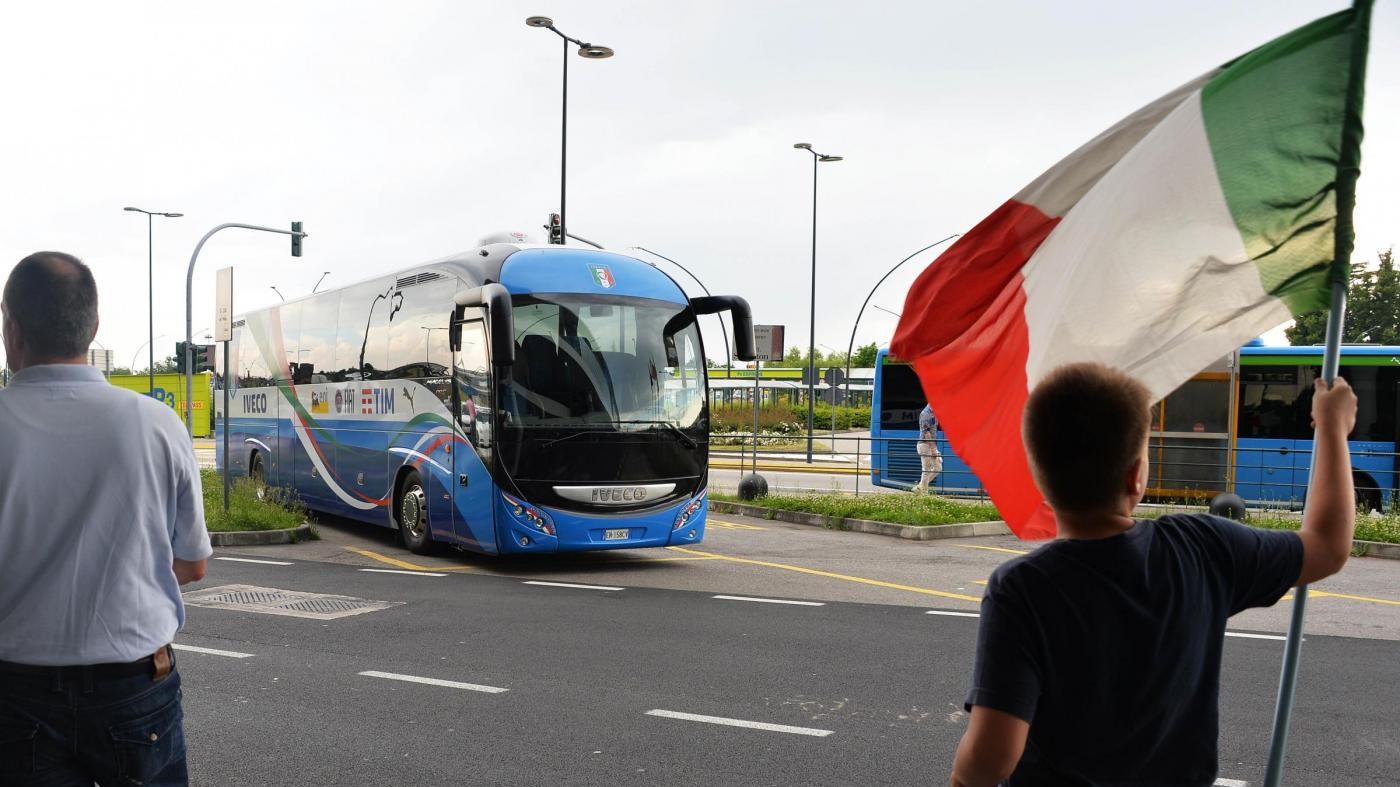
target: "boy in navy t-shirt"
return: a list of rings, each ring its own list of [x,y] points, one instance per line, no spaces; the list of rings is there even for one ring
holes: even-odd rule
[[[1212,785],[1216,777],[1219,673],[1227,618],[1247,608],[1273,605],[1290,587],[1315,582],[1339,571],[1349,555],[1356,509],[1346,437],[1355,424],[1357,398],[1342,378],[1330,389],[1319,379],[1312,405],[1317,460],[1300,532],[1258,530],[1205,514],[1179,514],[1135,521],[1131,514],[1146,492],[1150,393],[1134,379],[1100,364],[1073,364],[1052,371],[1031,393],[1023,417],[1023,436],[1035,481],[1055,512],[1059,538],[1030,554],[1005,563],[993,573],[983,599],[972,685],[966,704],[971,718],[955,759],[951,783],[956,787],[1024,786]]]

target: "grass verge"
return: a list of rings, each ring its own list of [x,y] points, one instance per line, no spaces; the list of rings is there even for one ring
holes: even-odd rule
[[[1395,544],[1400,544],[1400,515],[1393,513],[1381,516],[1373,516],[1364,512],[1357,515],[1354,536],[1356,540]],[[1246,520],[1249,525],[1266,529],[1297,530],[1301,523],[1301,518],[1295,517],[1291,518],[1265,515],[1252,515]]]
[[[1000,520],[1000,514],[992,504],[958,501],[931,495],[872,495],[861,497],[840,494],[772,495],[750,501],[741,501],[737,496],[711,492],[712,499],[728,502],[740,502],[772,509],[798,511],[838,518],[860,519],[919,526],[930,526]]]
[[[201,476],[207,529],[212,532],[258,531],[295,528],[306,520],[304,509],[281,490],[268,487],[263,497],[259,498],[256,486],[247,478],[236,479],[230,490],[228,513],[223,511],[223,489],[221,476],[215,470],[203,470]]]

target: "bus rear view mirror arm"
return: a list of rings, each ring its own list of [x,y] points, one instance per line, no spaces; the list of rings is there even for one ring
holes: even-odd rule
[[[742,361],[752,361],[756,358],[751,309],[745,299],[739,296],[722,296],[705,296],[691,299],[691,305],[697,315],[714,314],[723,311],[730,311],[733,324],[736,357]]]
[[[492,283],[459,291],[454,298],[457,308],[450,334],[453,351],[460,351],[460,317],[466,307],[485,307],[487,311],[492,363],[497,366],[511,366],[514,362],[514,341],[512,301],[509,291],[500,283]]]

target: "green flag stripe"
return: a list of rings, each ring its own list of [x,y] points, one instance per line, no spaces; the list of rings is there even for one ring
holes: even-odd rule
[[[1227,64],[1202,90],[1202,109],[1208,139],[1226,201],[1250,257],[1256,261],[1264,289],[1282,299],[1294,315],[1327,307],[1338,225],[1338,173],[1354,41],[1366,39],[1364,29],[1356,36],[1357,14],[1353,9],[1325,17],[1276,39]]]

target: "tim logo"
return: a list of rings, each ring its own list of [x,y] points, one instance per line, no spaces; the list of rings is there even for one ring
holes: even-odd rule
[[[374,389],[365,388],[360,391],[361,414],[393,414],[395,410],[395,393],[393,389],[384,389],[380,388]]]
[[[614,287],[615,283],[615,279],[608,266],[592,264],[589,267],[596,284],[601,287],[607,289]]]

